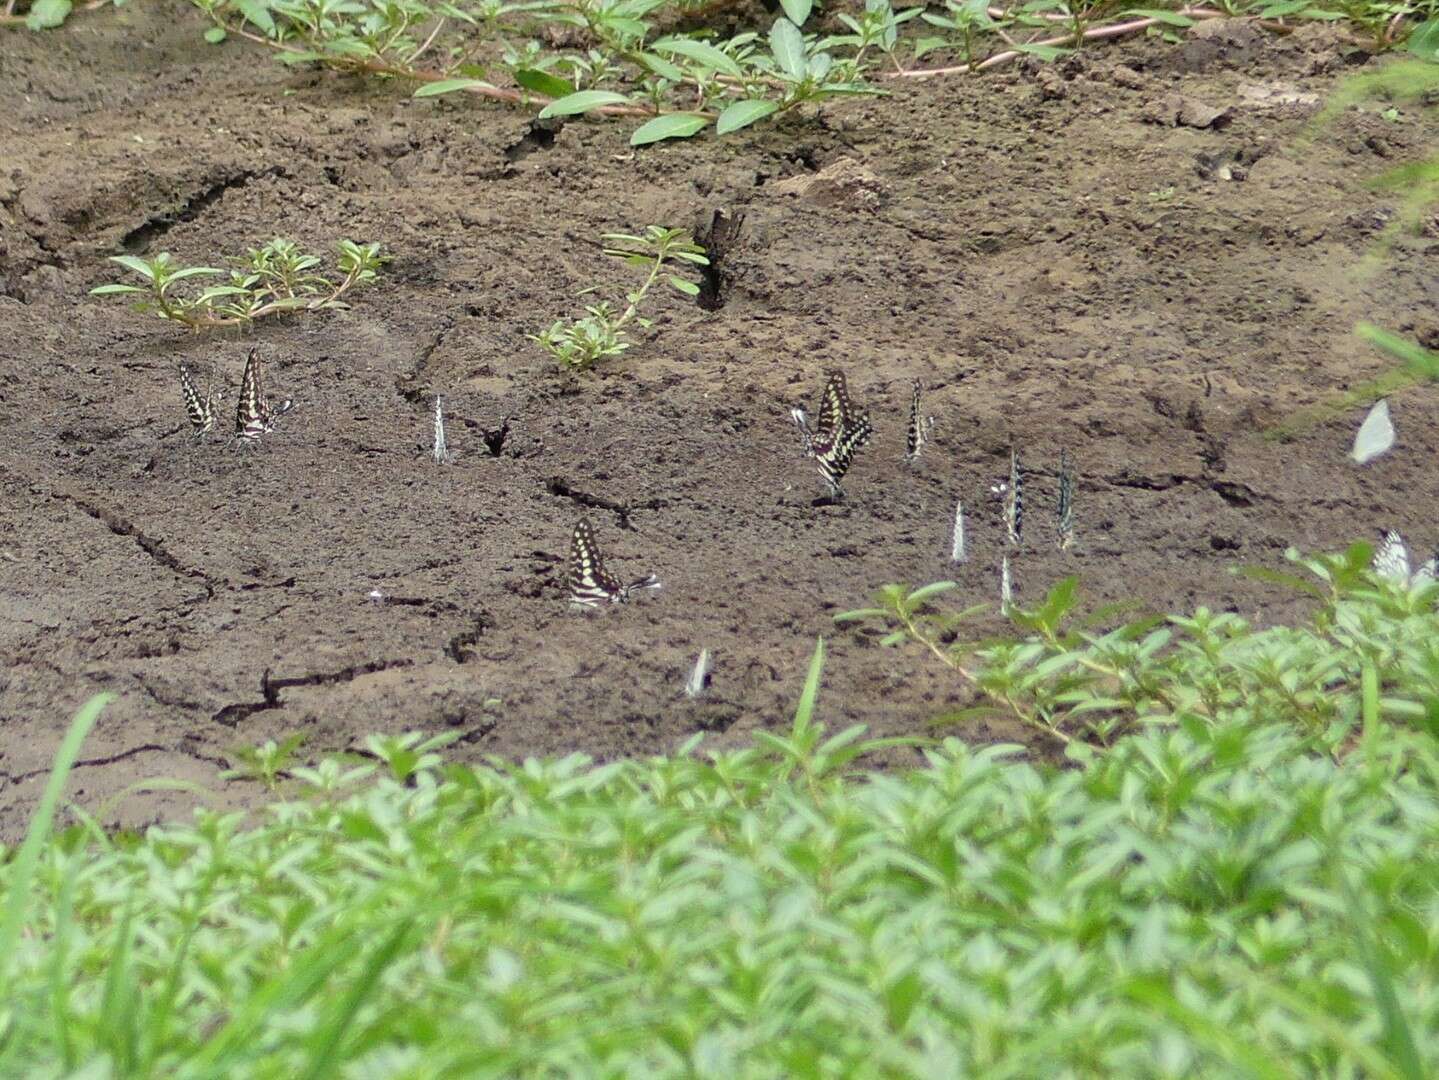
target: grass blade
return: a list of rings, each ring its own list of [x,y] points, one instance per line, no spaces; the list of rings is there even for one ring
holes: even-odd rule
[[[107,693],[94,696],[82,706],[72,721],[59,750],[39,803],[32,817],[24,840],[12,864],[3,917],[0,921],[0,986],[8,986],[10,970],[29,900],[31,887],[42,848],[49,836],[55,812],[65,781],[77,758],[84,741],[103,710],[114,697]]]

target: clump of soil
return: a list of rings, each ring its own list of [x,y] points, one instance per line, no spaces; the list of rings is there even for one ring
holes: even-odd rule
[[[1236,563],[1280,564],[1284,548],[1330,549],[1390,524],[1422,544],[1434,540],[1436,408],[1427,388],[1396,398],[1397,450],[1362,470],[1344,456],[1358,416],[1320,424],[1288,444],[1264,439],[1265,428],[1384,367],[1350,332],[1359,318],[1424,335],[1438,285],[1433,240],[1401,240],[1381,269],[1359,272],[1394,205],[1364,181],[1436,144],[1433,118],[1350,111],[1308,143],[1296,138],[1354,56],[1332,29],[1275,38],[1210,30],[1181,48],[1136,41],[994,76],[892,84],[892,98],[848,102],[731,137],[628,150],[624,125],[589,121],[542,127],[511,111],[406,97],[404,89],[272,65],[241,41],[210,48],[189,6],[157,3],[91,16],[48,35],[7,35],[0,81],[6,166],[0,177],[0,719],[0,834],[16,834],[73,708],[96,689],[119,694],[93,734],[70,790],[91,809],[145,776],[195,781],[221,806],[254,797],[254,786],[218,783],[233,748],[303,730],[308,754],[348,747],[369,731],[459,730],[459,755],[646,754],[665,750],[698,729],[720,746],[786,721],[818,634],[831,640],[820,714],[834,729],[861,720],[876,734],[927,734],[929,719],[970,703],[966,690],[916,651],[884,649],[831,623],[886,582],[958,579],[963,602],[997,598],[1003,530],[989,487],[1005,477],[1012,445],[1029,465],[1027,549],[1013,561],[1020,602],[1077,573],[1089,598],[1167,611],[1202,604],[1266,621],[1294,615],[1296,598],[1231,574]],[[164,251],[204,264],[275,235],[323,248],[342,236],[383,242],[395,261],[351,310],[264,324],[248,336],[193,337],[85,293],[116,274],[105,255]],[[571,381],[525,336],[578,309],[580,288],[624,283],[625,270],[597,252],[600,233],[708,221],[718,207],[744,216],[743,238],[726,256],[721,303],[658,302],[655,325],[625,357]],[[271,391],[299,404],[253,452],[187,434],[175,369],[234,386],[252,340],[268,358]],[[822,487],[787,418],[837,365],[879,432],[846,480],[847,501],[815,508]],[[613,569],[628,579],[654,570],[665,587],[622,608],[576,615],[559,585],[571,528],[590,516]],[[1054,471],[1063,447],[1078,466],[1076,550],[1061,554],[1051,542]],[[904,463],[904,413],[916,378],[939,425],[917,468]],[[194,795],[140,792],[107,804],[107,817],[134,824],[180,812]],[[445,395],[454,464],[436,466],[427,450],[434,394]],[[971,562],[947,563],[954,499],[969,507]],[[708,695],[688,700],[683,683],[702,647],[716,658]],[[964,730],[974,740],[1026,740],[1025,733],[997,722]]]

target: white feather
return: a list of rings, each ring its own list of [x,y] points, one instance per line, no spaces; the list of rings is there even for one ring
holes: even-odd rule
[[[1394,445],[1396,434],[1390,415],[1387,399],[1380,399],[1370,410],[1355,437],[1351,456],[1354,461],[1361,465],[1365,464],[1388,451]]]

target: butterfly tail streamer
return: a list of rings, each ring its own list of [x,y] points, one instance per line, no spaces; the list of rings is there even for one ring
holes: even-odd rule
[[[961,563],[966,561],[967,557],[963,507],[962,501],[957,501],[954,514],[950,560],[955,563]]]

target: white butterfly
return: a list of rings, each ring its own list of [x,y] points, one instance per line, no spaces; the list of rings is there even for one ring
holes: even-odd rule
[[[1372,558],[1372,569],[1377,575],[1411,587],[1433,582],[1439,569],[1439,551],[1411,574],[1409,553],[1401,536],[1396,530],[1386,530]]]
[[[1391,420],[1387,399],[1380,399],[1370,410],[1355,437],[1351,456],[1354,461],[1361,465],[1365,464],[1388,451],[1394,445],[1396,434]]]

